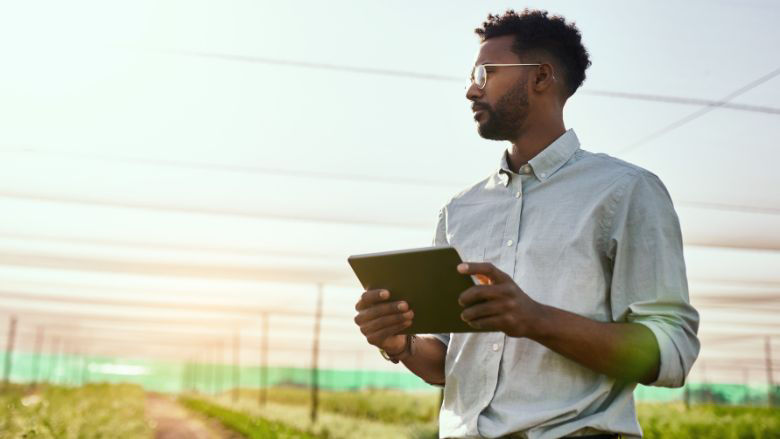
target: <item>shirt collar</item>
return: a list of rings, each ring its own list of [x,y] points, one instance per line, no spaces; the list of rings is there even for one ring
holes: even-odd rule
[[[544,181],[551,177],[554,173],[564,165],[580,147],[580,143],[573,129],[569,129],[562,135],[540,152],[528,162],[526,170],[532,170],[537,179]],[[510,178],[513,173],[510,169],[508,162],[508,153],[506,150],[502,155],[499,171],[499,177],[504,185],[508,185]],[[522,166],[520,172],[523,172]]]

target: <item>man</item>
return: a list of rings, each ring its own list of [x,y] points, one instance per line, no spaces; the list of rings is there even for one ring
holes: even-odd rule
[[[440,212],[434,245],[453,245],[467,262],[455,268],[461,273],[480,276],[486,281],[461,293],[462,319],[474,327],[494,332],[406,336],[397,334],[414,319],[408,304],[392,301],[392,291],[367,290],[356,305],[356,321],[369,343],[378,346],[386,358],[403,364],[427,382],[445,386],[440,416],[440,437],[641,437],[632,394],[636,384],[681,387],[699,351],[697,313],[689,303],[679,224],[668,193],[658,177],[644,169],[603,154],[582,151],[575,133],[564,128],[562,113],[565,102],[583,82],[590,62],[577,28],[560,17],[550,16],[544,11],[508,11],[500,16],[492,15],[476,32],[482,40],[467,93],[481,137],[512,142],[495,173],[457,195]]]

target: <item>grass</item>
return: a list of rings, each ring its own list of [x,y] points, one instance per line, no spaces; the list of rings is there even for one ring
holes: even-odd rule
[[[309,393],[306,389],[284,388],[275,388],[268,391],[269,403],[264,407],[258,407],[256,391],[242,391],[238,402],[233,403],[228,393],[212,400],[236,411],[248,413],[329,435],[334,438],[432,438],[436,437],[436,423],[432,411],[419,408],[435,408],[438,401],[437,394],[413,394],[389,391],[347,392],[322,392],[320,398],[322,408],[317,424],[311,425],[309,421]],[[780,438],[780,410],[761,407],[748,407],[696,405],[687,410],[681,403],[650,404],[644,403],[637,406],[639,420],[647,439],[671,438],[694,439]]]
[[[304,438],[386,439],[399,438],[432,439],[438,437],[435,416],[438,395],[429,393],[407,393],[391,391],[344,392],[321,392],[318,420],[313,425],[309,419],[309,393],[306,389],[276,388],[268,390],[269,402],[263,407],[258,406],[258,392],[242,390],[239,401],[233,403],[229,392],[214,398],[189,396],[180,398],[180,402],[191,410],[215,418],[227,427],[249,438],[275,439]],[[41,386],[33,392],[22,386],[12,385],[0,393],[0,438],[74,438],[134,438],[144,439],[153,437],[153,430],[145,417],[145,393],[140,387],[132,385],[91,384],[80,388]],[[649,404],[638,404],[639,420],[647,439],[671,438],[692,439],[780,438],[780,410],[775,408],[696,405],[687,410],[681,403]]]
[[[341,413],[323,409],[318,414],[317,422],[312,424],[310,420],[310,407],[307,402],[299,404],[282,403],[276,402],[274,398],[264,406],[260,408],[256,397],[248,397],[252,392],[245,392],[237,402],[233,402],[230,394],[225,394],[211,401],[236,411],[286,424],[302,430],[310,431],[320,436],[325,437],[345,439],[393,439],[400,438],[431,439],[438,438],[438,429],[435,421],[421,422],[410,420],[395,419],[392,423],[358,416],[353,416],[342,414],[347,410],[342,408]],[[347,407],[354,403],[347,394],[340,396]],[[382,391],[370,396],[371,399],[381,399]],[[366,401],[361,399],[362,403],[354,405],[361,408]],[[398,401],[401,406],[409,402]],[[352,394],[353,399],[359,394]]]
[[[307,439],[313,439],[321,437],[328,437],[301,430],[279,422],[271,421],[255,415],[235,410],[201,399],[190,397],[180,397],[179,402],[190,410],[197,412],[216,419],[226,427],[245,436],[250,439],[290,439],[294,438]]]
[[[11,385],[0,393],[0,439],[30,438],[90,439],[94,438],[141,439],[154,437],[152,428],[145,419],[145,392],[138,386],[126,385],[91,384],[83,387],[73,388],[54,386],[41,386],[31,393],[26,387],[19,385]]]
[[[702,405],[692,406],[688,411],[681,403],[647,404],[638,405],[639,419],[646,439],[671,438],[711,439],[709,438],[730,439],[754,438],[759,439],[775,439],[780,438],[780,410],[776,408]]]
[[[389,390],[370,390],[358,392],[319,391],[319,407],[324,411],[362,419],[387,423],[430,423],[437,421],[438,411],[438,393],[428,392],[419,392],[415,393]],[[286,405],[310,405],[311,390],[302,388],[280,388],[270,388],[267,394],[268,401]],[[258,390],[242,390],[240,397],[251,401],[258,401]]]

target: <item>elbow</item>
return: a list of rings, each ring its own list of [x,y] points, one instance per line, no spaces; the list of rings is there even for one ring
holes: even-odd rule
[[[655,361],[651,367],[646,368],[645,372],[639,376],[637,381],[641,384],[646,385],[650,385],[658,380],[660,372],[660,356],[657,356]]]
[[[444,387],[445,385],[445,379],[443,375],[442,376],[432,377],[421,377],[427,384],[438,387]]]
[[[659,347],[655,370],[643,377],[640,383],[657,387],[678,388],[684,386],[688,375],[699,353],[699,342],[695,335],[686,333],[678,329],[668,333],[660,330],[654,331],[657,338]]]

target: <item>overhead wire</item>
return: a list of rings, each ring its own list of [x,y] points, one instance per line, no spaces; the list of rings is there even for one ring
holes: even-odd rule
[[[345,72],[351,73],[439,81],[467,84],[466,75],[462,78],[450,75],[435,74],[403,70],[380,68],[371,68],[339,64],[321,63],[267,57],[231,54],[227,53],[197,51],[174,49],[158,49],[157,52],[181,56],[223,60],[224,61],[249,63]],[[726,100],[720,100],[716,101],[696,98],[652,94],[634,93],[584,88],[577,93],[604,97],[687,105],[704,105],[743,111],[772,114],[780,114],[780,108],[730,103]]]
[[[637,141],[617,151],[617,154],[624,154],[635,150],[643,145],[683,126],[693,121],[714,110],[722,107],[734,98],[772,79],[780,74],[780,67],[765,75],[752,81],[711,104],[709,104],[657,130]]]
[[[72,304],[101,305],[128,308],[145,308],[162,309],[178,311],[190,311],[206,313],[229,314],[247,314],[259,317],[264,313],[276,315],[304,317],[315,317],[315,311],[308,312],[299,310],[258,306],[240,305],[231,306],[219,303],[189,303],[142,300],[131,300],[101,297],[77,297],[22,293],[14,291],[0,290],[0,299],[9,299],[25,301],[37,301]],[[350,320],[355,316],[351,314],[322,313],[322,318],[342,320]]]
[[[409,229],[431,229],[431,224],[419,222],[407,222],[331,217],[322,217],[314,215],[288,215],[265,211],[257,212],[231,210],[186,206],[157,205],[92,199],[80,197],[69,197],[26,193],[0,188],[0,197],[22,199],[32,199],[45,202],[58,203],[97,205],[111,207],[171,211],[171,212],[237,216],[262,219],[304,221],[390,227]],[[468,184],[462,182],[363,175],[329,173],[227,165],[218,165],[168,160],[153,160],[140,158],[118,157],[90,154],[75,154],[79,156],[132,163],[142,163],[181,167],[192,167],[205,170],[265,174],[364,182],[455,188]],[[744,212],[775,215],[780,214],[780,208],[744,205],[676,200],[676,204],[680,206],[711,210]],[[39,153],[66,155],[71,154],[53,152],[27,147],[20,147],[15,150]],[[8,151],[7,147],[0,150]]]
[[[253,209],[252,210],[215,208],[200,206],[175,205],[167,203],[154,203],[135,201],[118,201],[102,198],[79,196],[53,195],[9,190],[0,188],[0,197],[14,199],[30,200],[53,203],[95,206],[128,209],[135,209],[174,213],[237,217],[246,219],[277,220],[331,224],[371,226],[376,226],[405,229],[427,229],[433,226],[426,223],[411,221],[407,222],[365,218],[359,219],[349,216],[324,216],[280,213],[269,210]]]

